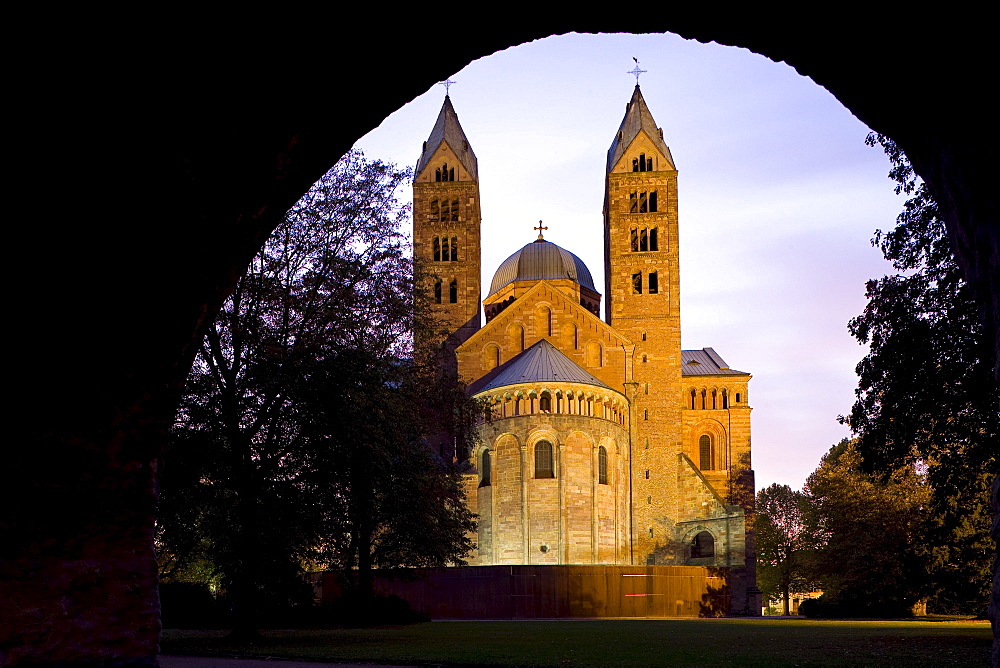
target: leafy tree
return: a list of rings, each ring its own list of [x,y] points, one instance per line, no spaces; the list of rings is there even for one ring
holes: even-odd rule
[[[849,326],[851,333],[871,350],[858,366],[857,400],[847,420],[855,434],[866,470],[885,476],[901,466],[917,463],[924,471],[932,493],[926,513],[930,517],[926,539],[933,592],[932,604],[939,612],[984,612],[990,585],[992,546],[989,536],[992,517],[989,505],[990,485],[999,468],[995,445],[1000,435],[1000,393],[991,373],[992,352],[972,294],[954,258],[937,206],[924,183],[918,181],[905,155],[887,138],[872,134],[867,143],[882,145],[890,159],[897,192],[909,195],[895,229],[886,233],[877,230],[873,241],[899,273],[867,282],[868,306]]]
[[[763,593],[765,600],[770,601],[780,596],[783,604],[783,614],[790,614],[789,598],[791,593],[812,590],[807,571],[809,556],[804,516],[807,496],[786,486],[775,483],[757,494],[754,524],[757,553],[757,582]]]
[[[422,409],[414,390],[416,367],[399,362],[409,353],[420,310],[414,308],[413,268],[400,227],[408,212],[395,195],[411,174],[351,151],[292,210],[252,262],[207,334],[187,382],[162,483],[160,515],[161,561],[178,575],[209,562],[233,604],[235,632],[254,633],[260,610],[282,607],[308,597],[301,575],[304,564],[337,565],[353,544],[353,554],[365,554],[357,545],[367,539],[371,550],[392,542],[393,564],[420,564],[429,559],[462,558],[470,516],[458,516],[452,499],[462,500],[457,477],[420,446],[423,434],[443,428],[428,421],[442,416]],[[409,506],[372,501],[382,484],[408,499]],[[420,535],[385,528],[408,523],[418,526],[440,522],[442,531]],[[369,522],[365,503],[378,508],[382,523]],[[433,494],[434,502],[414,499],[421,494]],[[321,411],[316,408],[320,401],[335,402]],[[409,470],[410,484],[399,481]]]
[[[863,470],[863,461],[855,443],[845,439],[826,454],[815,472],[808,478],[804,491],[808,498],[805,516],[806,533],[813,545],[811,573],[824,593],[823,601],[837,604],[841,613],[859,616],[906,615],[926,596],[928,587],[927,568],[927,553],[924,547],[925,516],[923,510],[930,492],[914,465],[904,466],[885,476],[869,474]]]

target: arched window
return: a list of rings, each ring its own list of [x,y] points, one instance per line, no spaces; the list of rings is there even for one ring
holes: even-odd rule
[[[692,389],[691,392],[691,408],[692,410],[696,409],[696,391]]]
[[[492,370],[500,365],[500,351],[499,347],[493,344],[489,344],[484,348],[483,355],[483,359],[484,365],[487,370]]]
[[[722,408],[724,409],[728,409],[729,407],[728,396],[728,391],[724,389],[722,392]]]
[[[630,235],[630,247],[632,252],[639,252],[639,234],[638,229],[632,229]]]
[[[450,220],[451,216],[451,209],[449,200],[446,199],[441,202],[441,220],[445,222]]]
[[[449,299],[450,303],[457,303],[458,289],[457,280],[453,280],[450,284],[449,289]]]
[[[484,450],[481,459],[480,482],[479,487],[486,487],[491,486],[491,459],[489,450]]]
[[[639,237],[639,251],[645,251],[649,250],[648,245],[648,230],[644,228],[640,230]]]
[[[535,466],[535,478],[554,478],[553,447],[550,442],[543,440],[536,443],[534,450]]]
[[[435,222],[439,220],[440,212],[439,203],[436,199],[431,201],[430,206],[430,211],[431,221]]]
[[[459,200],[453,200],[451,204],[451,221],[456,223],[459,219]]]
[[[458,261],[458,250],[457,252],[458,241],[456,236],[451,237],[450,257],[450,261],[454,262]]]
[[[741,397],[741,395],[738,391],[735,396],[735,401],[738,405],[740,403]]]
[[[603,350],[600,342],[594,341],[590,341],[587,345],[587,362],[590,367],[599,368],[603,366]]]
[[[442,280],[436,280],[434,287],[434,296],[436,304],[442,304]]]
[[[711,558],[715,556],[714,543],[714,537],[707,531],[702,531],[695,535],[691,543],[691,558]]]
[[[434,237],[433,242],[433,261],[441,261],[441,256],[440,237]]]
[[[649,193],[649,212],[657,212],[658,208],[657,207],[658,204],[657,199],[657,191],[654,190]],[[656,250],[656,248],[651,246],[651,250]]]
[[[551,397],[548,391],[542,393],[539,399],[539,408],[540,412],[551,413]]]
[[[709,435],[702,435],[699,440],[699,466],[701,470],[714,470],[714,451],[712,439]]]
[[[658,272],[650,272],[648,275],[648,294],[658,294]]]
[[[717,408],[717,390],[713,389],[712,394],[712,408],[713,410]]]
[[[642,273],[640,272],[632,275],[632,285],[634,294],[642,294]]]
[[[600,446],[598,452],[598,484],[608,484],[608,477],[607,454],[606,448],[604,446]]]
[[[700,394],[701,402],[701,409],[704,410],[707,408],[706,401],[706,391],[707,390],[703,389]]]
[[[649,229],[649,251],[658,251],[658,229],[654,227]]]

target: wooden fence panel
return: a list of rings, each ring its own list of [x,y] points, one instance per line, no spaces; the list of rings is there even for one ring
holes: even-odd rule
[[[377,572],[375,579],[376,590],[383,595],[395,594],[432,619],[475,619],[604,618],[611,617],[646,618],[717,616],[729,611],[727,572],[723,569],[688,566],[548,566],[482,566],[407,570],[404,578],[396,571]],[[335,574],[326,574],[321,578],[322,600],[331,603],[342,594],[342,580]]]

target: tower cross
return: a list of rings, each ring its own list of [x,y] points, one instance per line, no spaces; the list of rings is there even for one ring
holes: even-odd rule
[[[450,85],[454,85],[458,82],[451,80],[449,78],[444,81],[438,83],[438,85],[443,85],[446,89],[446,97],[449,95]]]
[[[541,220],[539,220],[538,226],[532,228],[539,231],[537,240],[544,240],[543,237],[542,231],[548,229],[548,227],[543,225]]]
[[[639,82],[639,78],[641,74],[647,72],[639,67],[639,62],[636,57],[632,57],[636,64],[633,70],[626,72],[633,75],[636,77],[636,85],[638,86]]]

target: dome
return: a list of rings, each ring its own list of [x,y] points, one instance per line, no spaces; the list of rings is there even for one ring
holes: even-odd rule
[[[499,266],[493,278],[489,294],[494,294],[510,283],[521,280],[563,279],[568,278],[597,293],[590,271],[579,257],[555,244],[540,239],[525,246],[510,256]]]

